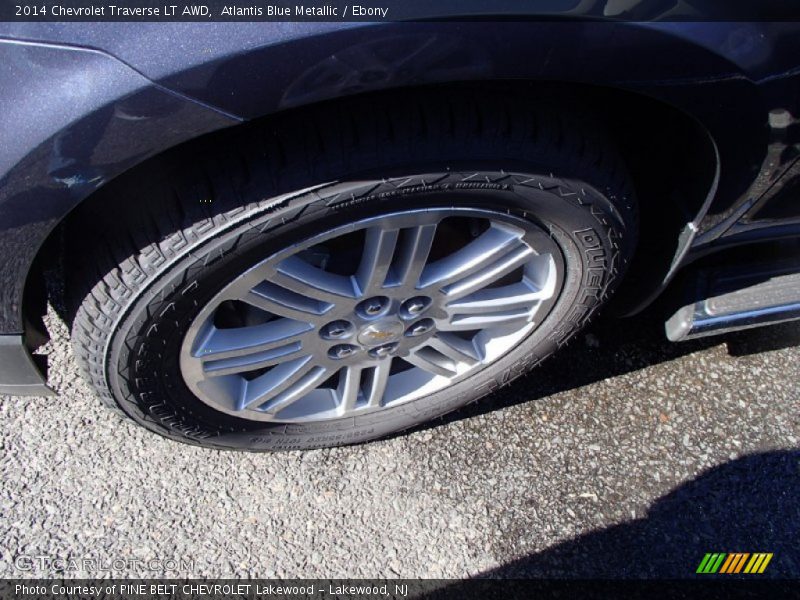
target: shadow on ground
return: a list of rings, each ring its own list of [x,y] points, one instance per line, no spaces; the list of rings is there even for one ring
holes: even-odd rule
[[[594,531],[480,574],[472,579],[448,584],[422,593],[419,597],[431,600],[476,598],[505,600],[522,598],[706,598],[800,598],[800,550],[796,542],[800,537],[800,505],[797,500],[800,492],[800,452],[791,450],[749,455],[711,469],[659,499],[651,507],[646,517],[631,522]],[[774,556],[763,575],[696,574],[697,567],[706,552],[772,552]]]
[[[622,524],[599,529],[476,575],[476,579],[683,579],[726,577],[742,579],[800,579],[800,449],[789,449],[748,455],[712,468],[655,501],[645,517]],[[570,390],[724,344],[728,356],[739,357],[800,345],[800,323],[790,323],[675,344],[664,339],[662,321],[647,314],[638,319],[623,321],[608,320],[598,323],[538,369],[501,391],[490,402],[478,403],[447,417],[444,421],[455,421]],[[697,567],[706,552],[770,552],[775,554],[764,575],[749,576],[695,575]],[[471,582],[447,586],[431,597],[473,597],[476,589]],[[528,588],[517,590],[523,595],[507,594],[502,597],[527,597]],[[753,589],[756,598],[764,590]],[[495,589],[486,588],[488,598]],[[800,584],[792,587],[800,594]]]
[[[705,552],[772,552],[774,556],[764,576],[800,578],[800,453],[797,449],[749,455],[713,468],[657,500],[644,518],[592,532],[517,560],[480,575],[491,578],[605,578],[636,577],[681,578],[692,577]]]

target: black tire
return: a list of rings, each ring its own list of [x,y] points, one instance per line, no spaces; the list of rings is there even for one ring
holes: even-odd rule
[[[74,307],[73,345],[84,375],[102,399],[142,425],[172,439],[210,447],[249,450],[303,449],[361,442],[413,426],[477,400],[532,368],[580,330],[618,284],[636,244],[635,201],[623,163],[608,138],[592,123],[541,102],[490,94],[439,93],[387,97],[380,102],[353,100],[223,132],[159,161],[143,178],[141,170],[114,183],[78,211],[68,233],[70,265],[66,285]],[[477,375],[430,396],[362,417],[299,425],[256,422],[219,413],[193,396],[183,382],[177,363],[177,350],[191,320],[209,298],[237,273],[298,238],[361,216],[378,214],[399,206],[445,204],[456,197],[462,202],[504,210],[542,225],[560,245],[568,265],[563,291],[547,318],[518,347]]]

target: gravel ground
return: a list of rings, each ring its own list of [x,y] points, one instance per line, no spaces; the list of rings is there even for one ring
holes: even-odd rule
[[[678,345],[666,343],[653,316],[622,322],[600,322],[540,369],[483,402],[427,428],[362,446],[306,452],[259,455],[202,450],[159,438],[105,410],[80,379],[68,346],[66,326],[51,315],[48,323],[56,338],[46,347],[57,399],[2,397],[2,489],[0,493],[0,575],[4,577],[64,575],[40,562],[27,572],[14,567],[20,556],[91,557],[107,564],[116,559],[184,561],[174,572],[150,571],[141,566],[109,572],[69,571],[66,576],[439,577],[492,576],[691,576],[704,552],[775,552],[767,574],[800,577],[800,476],[800,326],[786,325]]]

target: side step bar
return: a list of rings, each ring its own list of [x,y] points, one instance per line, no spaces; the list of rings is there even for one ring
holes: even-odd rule
[[[793,260],[791,265],[772,265],[755,268],[748,266],[747,270],[730,268],[702,271],[698,274],[696,291],[694,297],[698,299],[680,308],[665,324],[667,337],[672,341],[683,341],[748,328],[800,319],[800,266]]]

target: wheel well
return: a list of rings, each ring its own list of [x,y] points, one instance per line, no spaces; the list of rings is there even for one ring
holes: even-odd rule
[[[457,88],[465,93],[476,88],[502,90],[506,93],[545,97],[567,104],[600,123],[616,141],[628,166],[639,203],[641,225],[639,249],[625,281],[617,294],[618,303],[625,306],[638,302],[650,293],[666,273],[677,249],[681,230],[700,210],[711,187],[717,164],[712,141],[703,127],[691,117],[664,103],[633,92],[591,85],[525,81],[494,81],[405,88],[407,92],[424,92]],[[64,305],[55,295],[59,286],[42,286],[42,275],[45,271],[60,272],[63,261],[65,230],[74,233],[98,211],[115,211],[115,196],[108,191],[128,181],[157,176],[196,146],[225,142],[232,129],[263,126],[265,120],[281,119],[286,113],[301,113],[318,109],[319,105],[313,104],[266,116],[228,129],[210,133],[181,144],[146,160],[108,183],[88,197],[59,223],[42,246],[27,279],[23,307],[28,324],[41,322],[42,309],[48,298],[58,312]],[[376,107],[388,95],[398,93],[394,90],[365,94]],[[343,100],[337,99],[319,104],[333,104]]]

